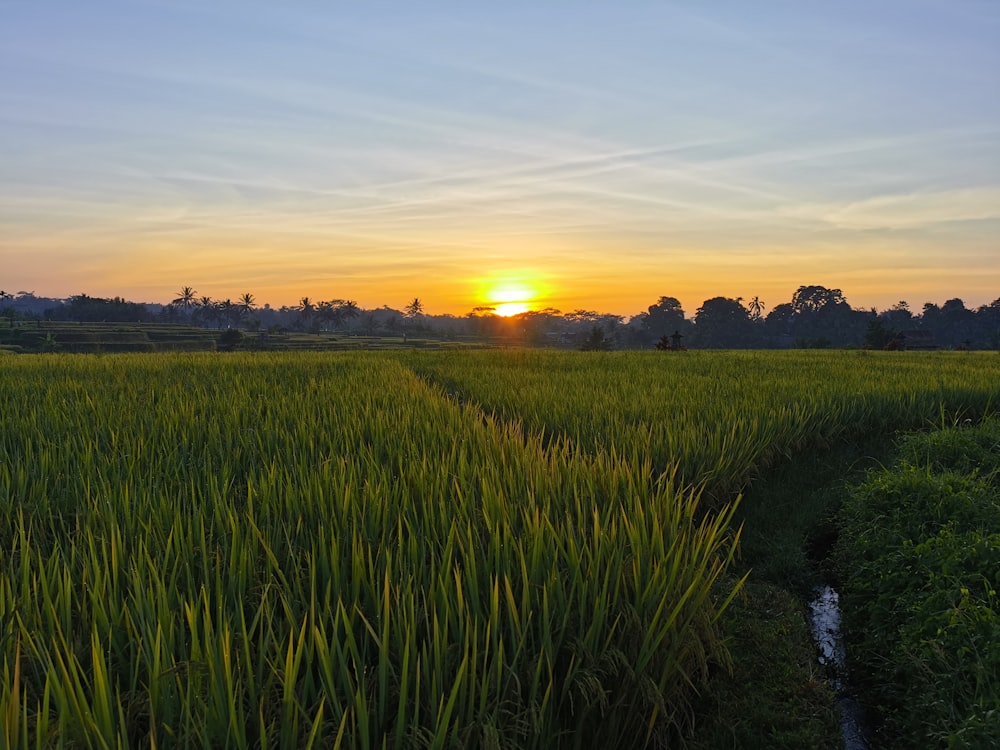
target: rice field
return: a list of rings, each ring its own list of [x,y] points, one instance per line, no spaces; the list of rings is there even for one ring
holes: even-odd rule
[[[1000,360],[995,355],[832,352],[628,353],[456,352],[262,353],[6,357],[0,381],[0,748],[87,747],[549,748],[666,746],[682,736],[690,722],[690,701],[714,664],[727,662],[717,622],[740,583],[725,574],[739,545],[731,520],[738,491],[758,473],[807,446],[833,441],[852,431],[888,431],[995,411]]]

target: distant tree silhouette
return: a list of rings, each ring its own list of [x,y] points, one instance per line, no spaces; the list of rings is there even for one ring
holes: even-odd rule
[[[612,342],[607,338],[603,329],[601,326],[593,326],[584,342],[580,348],[584,351],[607,351],[612,349]]]
[[[237,327],[239,324],[242,313],[242,309],[238,304],[234,303],[228,298],[216,304],[220,321],[225,322],[228,328]]]
[[[656,340],[672,331],[686,332],[690,325],[686,319],[684,310],[679,300],[673,297],[661,296],[656,303],[648,307],[641,324],[644,331],[647,344]]]
[[[847,303],[840,289],[831,289],[818,285],[800,286],[793,295],[791,305],[797,314],[803,314],[820,312]]]
[[[346,321],[360,316],[360,310],[355,301],[336,299],[331,301],[320,302],[317,315],[331,324],[334,329],[338,328]]]
[[[214,300],[208,296],[203,296],[196,300],[193,318],[203,325],[207,325],[211,323],[219,321],[219,313],[218,308]]]
[[[195,305],[196,299],[196,292],[191,286],[184,286],[171,303],[173,307],[183,310],[186,317],[190,317],[192,309]]]
[[[868,323],[873,316],[869,311],[853,311],[840,289],[830,289],[819,285],[799,286],[793,296],[791,305],[794,315],[791,322],[797,345],[807,347],[823,347],[862,343]]]
[[[976,314],[984,345],[987,345],[994,349],[1000,350],[1000,297],[988,305],[984,305],[977,309]]]
[[[878,316],[881,321],[888,327],[896,331],[904,330],[915,327],[914,315],[911,311],[908,302],[901,300],[887,310],[881,312]]]
[[[786,340],[790,340],[792,333],[796,314],[791,303],[783,303],[774,307],[764,319],[764,332],[774,346],[783,346]]]
[[[47,316],[57,320],[74,320],[84,322],[145,322],[151,320],[153,316],[144,304],[127,301],[120,297],[110,298],[104,298],[92,297],[86,294],[79,294],[70,298],[68,303],[46,313]]]
[[[254,297],[255,296],[248,292],[242,295],[238,300],[238,304],[242,311],[244,316],[249,316],[255,309],[255,301]]]
[[[694,321],[694,336],[698,347],[717,348],[750,348],[753,344],[753,327],[749,312],[738,299],[716,297],[705,301],[696,313]]]
[[[889,327],[883,320],[876,318],[869,321],[864,340],[864,346],[868,349],[880,349],[895,348],[899,345],[896,341],[898,332]]]
[[[299,304],[295,309],[297,312],[296,325],[301,328],[307,328],[311,326],[316,315],[317,311],[316,306],[308,296],[301,298]]]
[[[961,345],[965,348],[969,348],[970,343],[969,339],[975,318],[975,313],[966,308],[964,301],[959,298],[953,298],[944,302],[940,309],[939,320],[939,327],[936,337],[939,343],[954,347]]]
[[[352,300],[345,300],[340,307],[340,313],[343,320],[351,320],[360,316],[361,310],[356,301]]]
[[[404,310],[408,318],[415,318],[423,313],[424,307],[422,302],[419,297],[416,297],[405,306]]]
[[[577,309],[563,316],[565,320],[574,323],[593,323],[601,317],[600,314],[594,311],[582,309]]]

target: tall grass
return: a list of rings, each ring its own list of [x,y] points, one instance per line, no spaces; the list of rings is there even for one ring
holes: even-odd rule
[[[846,430],[882,429],[991,408],[998,364],[986,358],[779,354],[665,356],[484,352],[421,355],[351,354],[128,355],[6,358],[0,384],[0,747],[247,747],[524,748],[665,746],[684,734],[691,698],[712,663],[726,660],[715,626],[735,587],[721,584],[738,542],[730,497],[754,472],[807,444],[835,438]]]
[[[501,419],[522,421],[528,430],[558,439],[568,439],[590,453],[610,453],[634,465],[649,460],[657,473],[703,487],[712,498],[727,500],[761,471],[807,447],[826,444],[851,434],[883,433],[926,426],[934,420],[979,417],[1000,407],[1000,360],[991,353],[830,351],[650,352],[593,353],[574,356],[542,349],[435,354],[411,353],[407,360],[416,370],[458,398],[470,400]]]
[[[663,745],[683,727],[692,686],[704,679],[709,662],[724,658],[714,627],[730,593],[715,586],[732,556],[731,509],[700,515],[698,491],[668,482],[650,483],[651,467],[542,438],[447,398],[392,357],[312,355],[118,356],[13,359],[0,377],[4,425],[0,445],[0,672],[0,747],[574,747]]]

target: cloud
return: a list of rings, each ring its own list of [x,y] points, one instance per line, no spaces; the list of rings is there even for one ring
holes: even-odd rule
[[[791,217],[825,223],[842,229],[863,230],[898,230],[919,228],[941,223],[1000,219],[1000,186],[981,187],[877,196],[866,200],[835,203],[814,203],[783,207],[780,212]]]

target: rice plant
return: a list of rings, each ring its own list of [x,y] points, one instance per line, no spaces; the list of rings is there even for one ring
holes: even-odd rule
[[[18,358],[4,374],[0,532],[6,553],[0,577],[0,611],[6,691],[0,697],[4,744],[11,746],[194,747],[564,747],[662,742],[683,724],[690,690],[722,654],[714,626],[728,593],[713,587],[733,554],[735,537],[728,528],[731,511],[701,517],[697,490],[649,481],[649,467],[582,453],[569,444],[552,444],[452,401],[392,358],[376,356],[117,356],[101,358]]]
[[[0,376],[0,747],[145,747],[542,748],[666,746],[680,740],[690,719],[690,700],[713,663],[726,662],[716,623],[738,586],[724,575],[737,549],[738,530],[731,527],[735,493],[754,472],[807,443],[833,439],[842,432],[931,419],[941,411],[985,410],[995,389],[996,365],[979,358],[918,360],[746,354],[664,359],[638,354],[597,358],[575,353],[249,353],[9,357]]]

